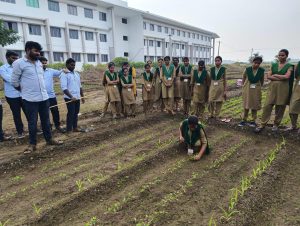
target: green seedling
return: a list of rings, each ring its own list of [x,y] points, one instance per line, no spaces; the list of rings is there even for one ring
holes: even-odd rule
[[[209,226],[216,226],[217,225],[213,215],[210,217],[210,219],[208,225]]]
[[[19,175],[16,176],[10,179],[14,182],[18,182],[20,181],[25,177],[23,176],[17,176]]]
[[[77,180],[76,183],[78,191],[80,192],[84,189],[83,188],[84,185],[82,180]]]
[[[89,222],[85,223],[84,226],[96,226],[97,224],[97,219],[95,216],[91,218]]]
[[[221,216],[220,220],[223,221],[227,222],[231,219],[234,214],[239,213],[239,211],[235,210],[231,211],[227,211],[221,207],[219,208],[221,208],[223,212],[223,216]]]
[[[42,208],[37,206],[35,203],[33,206],[34,212],[35,210],[36,215],[40,215],[41,210]]]
[[[2,221],[0,221],[0,226],[7,226],[10,220],[9,218],[7,221],[6,219],[6,221],[2,223]]]

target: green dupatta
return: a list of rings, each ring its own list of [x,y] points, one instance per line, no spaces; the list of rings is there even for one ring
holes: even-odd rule
[[[123,82],[125,84],[132,84],[132,75],[130,74],[127,76],[128,80],[125,78],[124,74],[122,74],[121,73],[120,78]]]
[[[200,77],[199,75],[199,71],[198,70],[194,70],[193,77],[194,75],[194,81],[195,79],[196,83],[200,83],[203,84],[205,79],[206,79],[207,75],[207,71],[205,68],[201,73]]]
[[[164,65],[162,66],[163,74],[167,79],[171,78],[173,74],[174,70],[174,68],[175,68],[173,64],[171,64],[168,71],[167,67]]]
[[[188,67],[187,67],[184,65],[183,65],[180,67],[181,69],[181,73],[182,71],[183,75],[191,74],[192,70],[192,67],[189,63]],[[187,68],[187,70],[185,69]]]
[[[257,71],[256,75],[254,75],[252,66],[246,68],[246,72],[248,79],[251,84],[254,84],[260,81],[264,76],[265,71],[263,68],[259,67],[257,70]]]
[[[105,75],[111,80],[109,81],[113,81],[117,80],[117,72],[114,72],[113,75],[108,71],[105,71]]]
[[[216,73],[216,68],[215,66],[210,69],[211,73],[211,76],[212,80],[220,80],[220,79],[225,73],[226,68],[222,66],[220,68],[217,74]]]
[[[150,72],[150,76],[148,77],[146,72],[143,72],[143,76],[144,80],[145,80],[149,82],[151,82],[153,79],[153,74],[154,73]]]

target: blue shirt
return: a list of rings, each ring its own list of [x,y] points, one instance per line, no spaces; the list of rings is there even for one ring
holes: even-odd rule
[[[81,86],[80,75],[78,72],[73,71],[73,72],[64,73],[64,72],[61,74],[60,79],[61,87],[62,91],[67,90],[69,91],[71,95],[77,99],[80,99],[80,90]],[[64,98],[70,99],[71,98],[66,95],[64,95]]]
[[[56,97],[54,89],[54,85],[53,78],[55,77],[59,77],[62,71],[63,70],[57,70],[49,68],[46,68],[44,71],[44,77],[45,85],[49,98],[54,98]]]
[[[49,98],[46,90],[43,73],[44,74],[41,62],[38,60],[34,62],[29,61],[26,57],[24,57],[17,60],[13,63],[13,71],[11,79],[12,84],[15,88],[20,86],[22,99],[32,102],[38,102],[48,100]]]
[[[13,85],[11,83],[11,78],[13,70],[13,69],[12,65],[6,64],[4,64],[4,65],[0,67],[0,74],[4,81],[4,93],[6,97],[11,98],[18,98],[21,96],[19,91],[15,89]]]

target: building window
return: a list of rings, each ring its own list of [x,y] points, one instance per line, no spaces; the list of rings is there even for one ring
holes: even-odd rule
[[[123,36],[123,40],[126,41],[128,41],[128,36]]]
[[[108,20],[106,18],[106,13],[102,12],[99,12],[99,20],[104,21]]]
[[[171,29],[171,34],[174,35],[175,34],[175,30],[173,29]]]
[[[168,48],[169,43],[167,41],[165,47]]]
[[[186,32],[184,31],[182,33],[184,38],[186,36]]]
[[[84,14],[86,18],[93,18],[93,10],[92,9],[84,8]]]
[[[29,30],[29,34],[32,35],[41,35],[41,26],[39,25],[28,24]]]
[[[197,33],[197,39],[201,38],[200,37],[199,33],[198,35]]]
[[[72,15],[76,15],[77,16],[78,15],[77,10],[77,6],[71,5],[68,4],[67,6],[68,10],[68,14]]]
[[[54,11],[59,12],[60,10],[59,6],[59,2],[53,1],[48,0],[48,10],[50,11]]]
[[[3,20],[3,24],[5,28],[13,31],[18,32],[18,27],[16,22],[4,21]]]
[[[208,41],[211,42],[211,38],[209,37],[208,36]]]
[[[129,53],[128,52],[124,52],[124,57],[128,57],[129,55]]]
[[[157,28],[158,32],[162,32],[162,27],[158,25]]]
[[[186,49],[185,48],[184,44],[183,46],[182,44],[182,50]]]
[[[149,40],[149,46],[153,47],[154,45],[154,44],[153,40]]]
[[[101,54],[101,62],[108,62],[108,55],[106,54]]]
[[[39,1],[37,0],[26,0],[26,5],[30,7],[39,8]]]
[[[180,45],[178,44],[176,44],[176,49],[179,49],[180,47]]]
[[[190,32],[188,32],[188,38],[190,38],[191,34],[190,36]]]
[[[69,31],[69,35],[70,39],[79,39],[79,37],[78,30],[76,30],[70,29]]]
[[[87,54],[87,58],[88,62],[96,62],[95,58],[96,60],[95,55],[95,54]]]
[[[95,40],[93,38],[93,32],[91,32],[85,31],[85,39],[91,41]]]
[[[195,33],[193,33],[192,36],[193,39],[195,39]]]
[[[65,61],[64,60],[63,53],[61,52],[53,52],[53,57],[54,61],[59,62]]]
[[[61,37],[61,29],[58,27],[50,27],[50,31],[51,37]]]
[[[11,3],[15,4],[15,0],[0,0],[0,1],[4,2]]]
[[[145,31],[147,29],[147,25],[146,22],[143,22],[143,27]]]
[[[205,36],[205,41],[207,41],[207,36]]]
[[[144,39],[144,46],[147,46],[147,41],[148,40]]]
[[[201,35],[201,40],[203,40],[203,35]]]
[[[76,62],[80,62],[81,60],[81,54],[79,53],[72,53],[72,57]]]
[[[157,41],[157,47],[161,47],[161,41]]]
[[[107,42],[107,35],[105,34],[100,34],[100,42]]]
[[[154,24],[150,24],[150,31],[154,31],[155,29],[155,28]]]
[[[127,24],[128,23],[127,18],[122,18],[122,22],[123,24]]]
[[[168,34],[169,32],[169,31],[168,27],[165,27],[165,33]]]
[[[180,36],[180,30],[177,30],[177,36]]]

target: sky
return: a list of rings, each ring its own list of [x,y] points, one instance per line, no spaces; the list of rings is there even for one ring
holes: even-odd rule
[[[263,56],[265,61],[272,61],[280,49],[284,48],[288,49],[290,53],[289,57],[293,59],[300,59],[300,0],[146,0],[127,0],[128,6],[134,8],[146,11],[180,21],[184,23],[217,33],[221,38],[216,40],[216,45],[220,40],[220,54],[225,60],[242,61],[247,61],[253,48],[253,52],[258,52]]]

